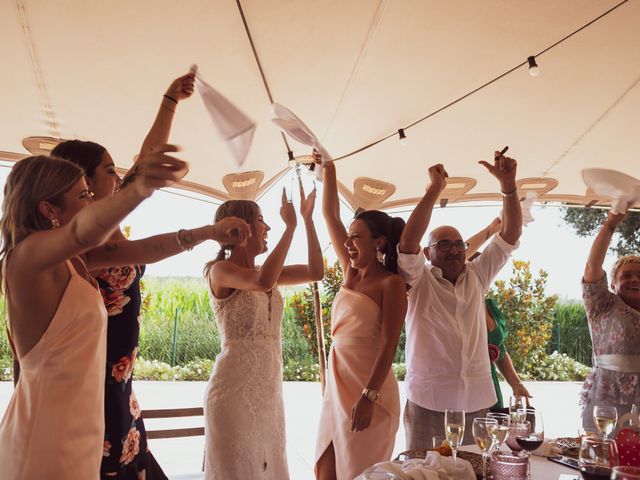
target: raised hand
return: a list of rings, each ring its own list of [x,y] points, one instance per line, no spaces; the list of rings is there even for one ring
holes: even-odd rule
[[[195,75],[194,73],[189,73],[182,76],[173,81],[167,90],[166,95],[172,98],[177,101],[185,99],[191,96],[194,91]]]
[[[156,190],[160,188],[167,187],[181,180],[188,172],[188,163],[166,154],[173,152],[177,152],[178,148],[173,145],[161,145],[153,148],[148,154],[141,156],[135,164],[127,173],[120,186],[121,190],[128,185],[132,185],[144,197],[148,197]]]
[[[292,202],[289,202],[286,197],[286,193],[283,187],[282,196],[282,203],[280,211],[281,218],[282,218],[287,228],[294,228],[297,226],[297,222],[296,213]]]
[[[495,177],[497,178],[500,183],[502,192],[504,193],[508,193],[515,190],[516,186],[515,180],[516,178],[517,163],[515,159],[501,155],[499,151],[494,151],[494,163],[491,164],[483,160],[478,162],[482,165]]]
[[[304,189],[300,188],[300,211],[302,218],[306,221],[312,220],[312,216],[315,204],[316,194],[316,189],[314,188],[310,194],[305,197]]]
[[[251,235],[251,227],[245,220],[235,217],[226,217],[213,225],[212,228],[211,239],[224,244],[243,244]]]
[[[442,192],[446,186],[446,178],[449,176],[442,164],[437,164],[430,167],[428,171],[430,179],[430,184],[429,188],[435,188],[438,192]]]

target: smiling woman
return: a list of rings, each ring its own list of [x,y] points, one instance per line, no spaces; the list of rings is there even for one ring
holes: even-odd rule
[[[593,410],[596,405],[616,407],[618,417],[630,411],[633,404],[640,403],[640,256],[630,256],[622,257],[615,263],[611,273],[611,284],[612,292],[608,289],[606,274],[602,267],[604,258],[616,228],[623,219],[624,215],[610,213],[594,241],[585,269],[583,280],[583,297],[592,338],[594,355],[594,367],[584,384],[581,397],[583,409],[582,423],[585,428],[594,428]]]

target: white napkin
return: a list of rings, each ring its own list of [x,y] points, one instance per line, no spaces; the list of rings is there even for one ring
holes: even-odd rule
[[[413,459],[407,460],[401,463],[392,461],[379,463],[364,471],[356,480],[366,480],[370,478],[375,479],[377,474],[384,473],[392,473],[397,480],[477,480],[471,465],[467,460],[458,459],[456,463],[451,457],[442,457],[438,452],[428,451],[426,459]]]
[[[527,191],[524,198],[521,202],[522,220],[522,226],[526,226],[530,223],[534,221],[534,217],[532,215],[531,210],[535,201],[538,197],[537,193],[531,191]],[[503,211],[501,208],[499,215],[501,219]]]
[[[315,174],[318,179],[322,181],[322,165],[327,161],[331,161],[332,158],[311,130],[306,124],[289,109],[277,103],[273,103],[272,109],[275,116],[271,121],[282,131],[298,142],[316,149],[321,155],[321,164],[315,166]]]
[[[227,146],[232,156],[235,166],[239,169],[244,163],[251,145],[256,126],[254,122],[226,98],[212,87],[205,82],[197,72],[197,66],[194,65],[190,70],[196,74],[195,84],[207,111],[215,127]]]
[[[583,179],[586,185],[592,189],[597,195],[612,198],[612,213],[626,213],[627,209],[640,201],[640,180],[615,170],[605,169],[584,169],[582,172]]]

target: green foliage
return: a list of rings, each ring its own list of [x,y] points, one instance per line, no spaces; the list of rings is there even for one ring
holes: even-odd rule
[[[537,277],[532,274],[529,262],[514,260],[512,275],[507,284],[503,281],[496,281],[494,288],[490,290],[490,295],[495,298],[507,321],[507,326],[509,334],[506,340],[506,347],[513,361],[516,371],[522,372],[530,362],[544,354],[546,346],[551,336],[553,320],[553,311],[558,298],[554,295],[548,297],[545,291],[547,284],[547,272],[539,270]]]
[[[173,381],[206,381],[209,377],[214,364],[214,359],[199,359],[191,361],[184,365],[173,367],[167,363],[156,360],[147,360],[138,356],[136,363],[134,373],[134,378],[138,380]]]
[[[557,303],[555,310],[555,318],[552,338],[547,347],[547,352],[550,353],[554,351],[561,353],[565,353],[570,357],[588,366],[592,365],[592,344],[584,307],[581,302]]]
[[[318,360],[317,337],[317,331],[315,323],[314,301],[314,297],[312,285],[310,285],[302,291],[291,294],[288,300],[288,313],[294,320],[307,342],[308,348],[312,353],[314,359]],[[320,296],[322,308],[322,320],[324,335],[324,340],[325,350],[327,355],[331,344],[331,306],[343,280],[342,271],[338,260],[330,267],[325,260],[324,277],[322,282],[323,292]]]
[[[544,352],[537,352],[530,357],[524,367],[520,372],[521,377],[525,379],[543,381],[583,381],[587,376],[591,369],[563,353],[554,352],[550,355]]]
[[[563,214],[563,220],[574,229],[577,235],[581,237],[592,236],[599,230],[607,216],[608,210],[593,208],[565,208]],[[640,212],[629,212],[625,218],[617,228],[617,243],[610,249],[618,255],[618,256],[636,254],[640,251]]]

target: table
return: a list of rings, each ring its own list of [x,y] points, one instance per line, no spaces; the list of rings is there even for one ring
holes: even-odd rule
[[[580,475],[579,471],[550,461],[543,457],[531,455],[530,462],[530,470],[532,480],[558,480],[561,474],[569,475],[573,475],[576,479],[580,479]],[[459,448],[462,450],[476,453],[480,453],[480,449],[475,445],[467,445]],[[566,477],[562,478],[565,480]],[[569,480],[570,477],[566,479]]]

